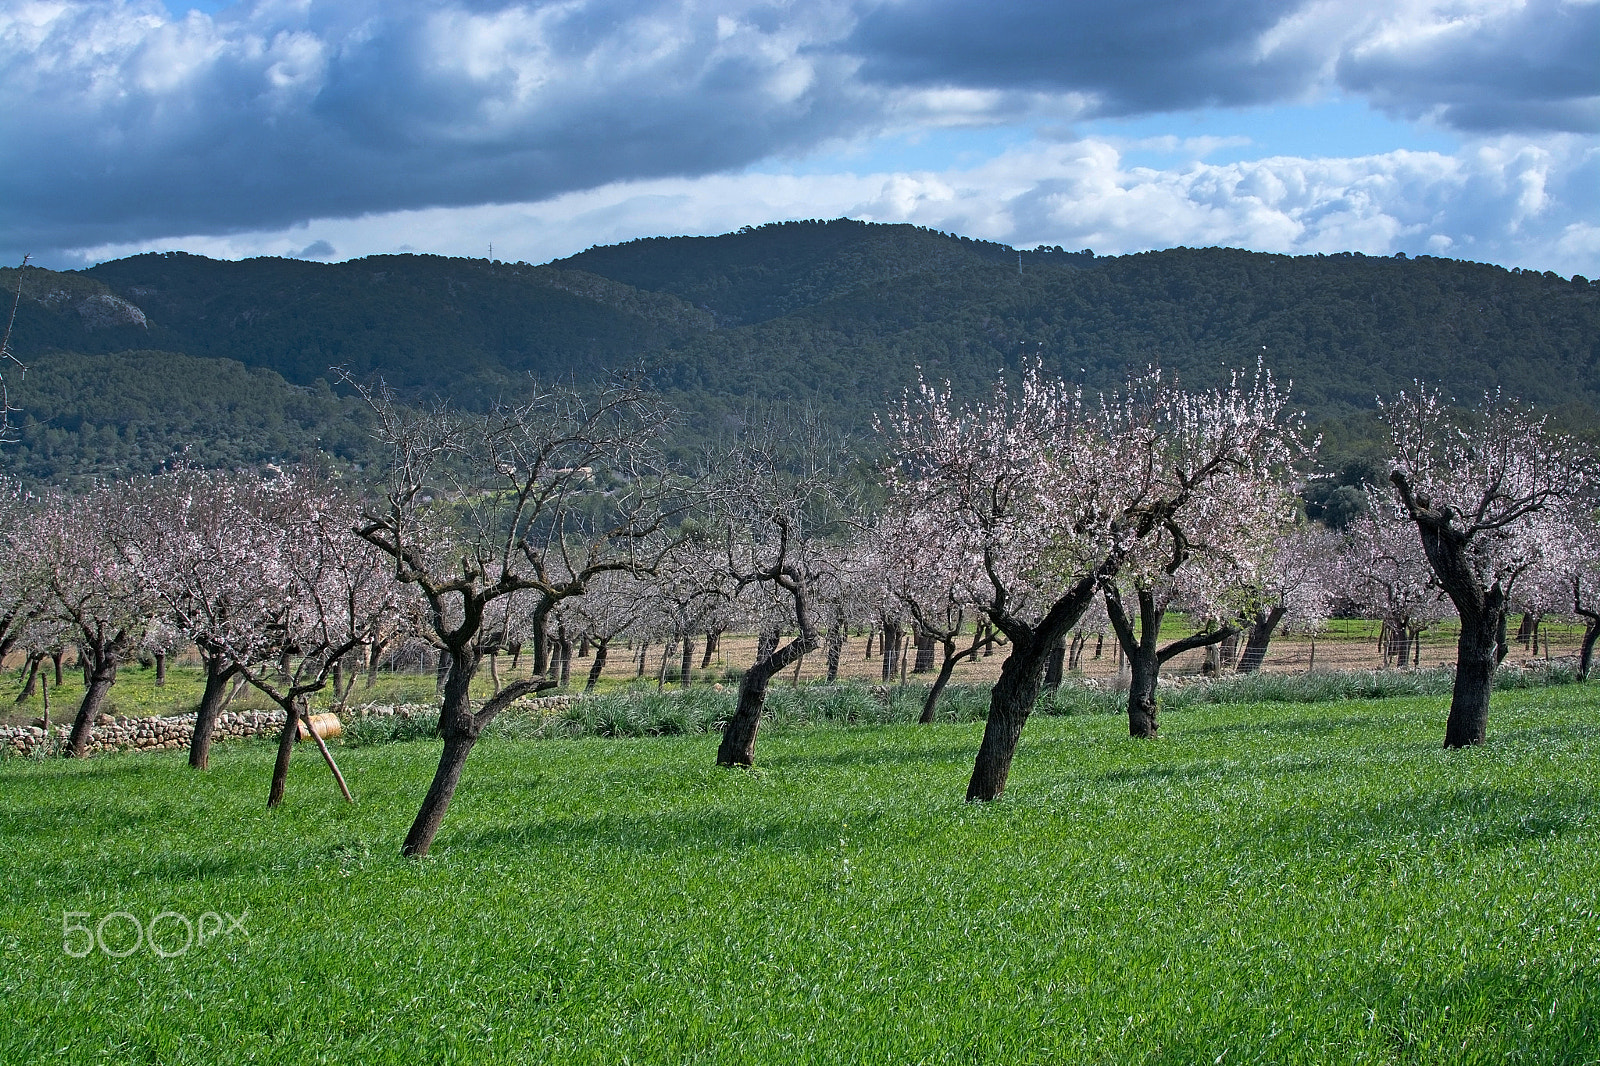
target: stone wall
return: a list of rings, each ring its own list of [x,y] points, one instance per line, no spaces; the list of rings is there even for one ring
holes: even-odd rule
[[[90,754],[108,751],[137,750],[142,751],[187,750],[193,733],[195,717],[193,713],[168,717],[117,717],[101,715],[93,727],[88,747]],[[262,735],[277,735],[283,727],[284,714],[281,710],[227,711],[218,717],[213,740],[217,741]],[[44,728],[36,721],[34,725],[0,727],[0,753],[31,755],[42,746],[55,752],[64,747],[70,731],[70,723],[52,723],[48,745]],[[439,714],[438,704],[370,704],[347,709],[344,718],[387,717],[414,718]],[[548,711],[564,707],[581,697],[574,694],[519,701],[514,708]]]

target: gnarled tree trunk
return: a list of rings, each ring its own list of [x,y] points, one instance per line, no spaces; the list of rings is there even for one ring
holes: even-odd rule
[[[1494,674],[1505,653],[1505,613],[1503,609],[1462,616],[1455,678],[1444,743],[1446,748],[1460,748],[1484,743]]]
[[[989,712],[965,799],[969,801],[995,801],[1005,790],[1010,768],[1023,728],[1038,698],[1047,657],[1052,653],[1056,641],[1070,631],[1091,603],[1100,580],[1112,572],[1109,563],[1098,572],[1085,576],[1058,599],[1037,626],[1029,626],[1010,616],[991,619],[1010,640],[1011,650],[1001,666],[1000,676],[991,691]]]
[[[1286,606],[1276,605],[1268,610],[1257,612],[1252,619],[1244,649],[1238,661],[1237,672],[1243,674],[1258,672],[1263,665],[1271,639],[1286,613]]]
[[[206,674],[205,685],[201,701],[197,708],[195,725],[190,744],[188,761],[191,768],[202,770],[208,769],[209,752],[217,719],[228,701],[230,682],[238,674],[238,667],[228,662],[219,652],[203,650]]]
[[[755,743],[769,683],[772,677],[799,660],[818,645],[816,632],[803,626],[800,634],[792,641],[755,662],[745,673],[739,686],[736,710],[725,726],[718,749],[716,764],[726,766],[753,766]]]

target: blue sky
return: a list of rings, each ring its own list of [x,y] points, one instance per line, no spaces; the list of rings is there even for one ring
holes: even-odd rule
[[[1600,0],[1007,0],[753,0],[712,3],[695,0],[242,0],[234,5],[114,0],[8,0],[0,9],[0,258],[63,268],[147,250],[338,259],[405,250],[542,262],[590,246],[657,234],[716,233],[778,219],[850,217],[917,224],[1025,247],[1047,244],[1114,254],[1181,245],[1224,245],[1293,253],[1434,254],[1600,277]]]

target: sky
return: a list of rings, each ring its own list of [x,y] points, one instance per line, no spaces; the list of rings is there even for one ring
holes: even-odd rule
[[[1213,244],[1284,253],[1429,254],[1600,278],[1600,0],[544,0],[244,0],[233,4],[148,0],[0,0],[0,260],[67,269],[145,251],[181,250],[222,258],[275,255],[330,261],[408,251],[539,262],[642,236],[721,233],[776,220],[843,217],[912,224],[1028,248],[1043,244],[1107,254]]]

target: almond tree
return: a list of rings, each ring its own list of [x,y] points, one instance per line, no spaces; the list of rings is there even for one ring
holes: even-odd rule
[[[898,460],[886,476],[892,502],[900,512],[917,514],[961,567],[979,575],[972,602],[1008,639],[1011,649],[992,688],[989,714],[967,793],[968,800],[992,800],[1002,794],[1021,732],[1039,694],[1046,657],[1095,599],[1100,581],[1121,566],[1122,548],[1110,525],[1121,511],[1119,456],[1098,412],[1076,390],[1046,376],[1034,365],[1013,391],[1002,378],[988,401],[963,405],[950,392],[924,382],[882,421]]]
[[[680,649],[679,683],[686,688],[691,684],[695,650],[694,639],[697,633],[713,629],[726,611],[734,591],[728,569],[723,563],[717,545],[708,543],[703,535],[689,536],[669,555],[663,559],[657,573],[648,584],[653,611],[670,644]]]
[[[848,505],[839,483],[849,457],[845,444],[810,418],[781,423],[774,418],[750,428],[731,453],[719,462],[720,475],[714,480],[714,530],[721,534],[724,568],[739,595],[754,599],[764,616],[756,658],[740,679],[736,709],[723,730],[716,758],[719,766],[751,766],[770,679],[820,646],[821,605],[837,594],[836,553],[828,551],[829,539],[841,536]],[[792,625],[797,634],[785,644],[778,633]]]
[[[44,572],[32,541],[32,514],[37,502],[16,481],[0,478],[0,663],[29,636],[31,623],[43,614],[48,604]]]
[[[1263,666],[1271,639],[1280,627],[1302,632],[1315,632],[1324,624],[1332,608],[1337,553],[1344,538],[1320,526],[1302,525],[1272,538],[1241,580],[1236,593],[1241,599],[1241,622],[1246,628],[1246,640],[1237,665],[1237,673],[1254,673]]]
[[[585,592],[587,583],[603,573],[652,571],[665,545],[662,483],[654,449],[670,418],[664,408],[631,381],[620,381],[592,394],[571,389],[535,390],[525,401],[497,403],[481,415],[406,407],[385,389],[361,389],[376,415],[379,440],[391,450],[386,482],[355,527],[358,534],[391,558],[395,580],[417,587],[425,606],[423,634],[443,655],[446,665],[439,729],[445,744],[436,773],[402,847],[405,856],[425,856],[444,817],[467,759],[484,728],[516,698],[557,685],[550,671],[549,616],[559,602]],[[509,684],[478,709],[473,708],[469,689],[484,655],[503,644],[504,634],[484,627],[493,603],[518,592],[531,594],[530,632],[534,676]]]
[[[284,499],[281,512],[268,518],[278,534],[277,549],[267,565],[267,596],[258,626],[245,645],[227,649],[245,678],[286,712],[269,792],[268,807],[277,806],[283,799],[291,754],[301,731],[314,741],[347,800],[351,795],[323,740],[310,725],[308,700],[328,685],[333,673],[346,656],[373,640],[374,619],[402,614],[407,591],[393,583],[386,557],[350,532],[360,513],[351,498],[309,478],[289,476],[266,486]]]
[[[1181,653],[1221,642],[1236,632],[1240,588],[1269,552],[1273,539],[1292,522],[1293,507],[1287,479],[1306,454],[1297,417],[1285,415],[1285,399],[1264,371],[1259,371],[1252,385],[1190,394],[1151,383],[1142,407],[1123,408],[1121,433],[1139,443],[1142,485],[1132,511],[1158,517],[1128,550],[1120,573],[1102,581],[1108,617],[1130,668],[1128,711],[1130,735],[1140,739],[1158,735],[1156,687],[1161,666]],[[1162,646],[1159,635],[1168,609],[1180,605],[1203,624],[1196,632]]]
[[[1570,595],[1571,613],[1584,624],[1584,633],[1581,641],[1578,668],[1579,676],[1586,681],[1591,671],[1595,644],[1600,637],[1600,597],[1596,596],[1600,588],[1600,532],[1592,521],[1576,529],[1562,570]]]
[[[559,609],[570,617],[573,627],[588,638],[593,657],[583,686],[586,693],[594,691],[608,662],[611,642],[636,625],[647,610],[652,589],[649,580],[626,572],[612,572],[598,575],[589,581],[584,595],[565,600]]]
[[[1454,604],[1461,623],[1452,700],[1446,726],[1445,747],[1458,748],[1485,742],[1493,672],[1506,653],[1505,616],[1519,580],[1538,564],[1549,563],[1565,542],[1564,531],[1584,519],[1594,490],[1595,457],[1591,450],[1548,428],[1543,418],[1492,394],[1471,412],[1456,411],[1435,390],[1421,387],[1381,406],[1392,435],[1394,466],[1389,478],[1403,511],[1415,527],[1440,587]]]
[[[872,556],[881,582],[898,606],[911,615],[918,633],[933,641],[942,652],[937,673],[919,715],[919,725],[934,722],[939,699],[958,665],[1005,641],[992,627],[977,624],[983,615],[975,605],[981,598],[975,583],[983,577],[970,559],[952,551],[923,513],[890,514],[871,531]]]
[[[1415,654],[1421,635],[1430,626],[1453,613],[1448,600],[1444,597],[1410,520],[1394,500],[1368,488],[1366,507],[1349,527],[1336,555],[1333,582],[1336,593],[1365,615],[1380,619],[1384,665],[1394,653],[1402,666]]]
[[[34,516],[32,542],[50,600],[49,611],[65,625],[78,646],[87,681],[65,752],[76,759],[85,756],[94,721],[117,678],[118,669],[138,647],[159,601],[146,559],[126,550],[125,521],[140,492],[128,484],[101,484],[80,498],[53,493]]]
[[[1179,545],[1192,543],[1189,524],[1197,496],[1217,479],[1246,481],[1289,464],[1297,432],[1284,418],[1283,398],[1266,374],[1214,393],[1190,396],[1152,372],[1121,394],[1089,404],[1080,392],[1033,366],[1014,391],[1001,382],[988,402],[964,404],[924,382],[885,422],[899,459],[888,481],[897,506],[926,515],[952,552],[967,556],[988,584],[974,600],[1011,646],[991,695],[990,709],[967,795],[969,800],[993,800],[1003,792],[1018,740],[1040,690],[1047,659],[1143,541],[1160,533]]]
[[[276,508],[258,476],[181,469],[162,476],[137,500],[126,535],[144,560],[165,609],[200,652],[206,679],[189,747],[189,766],[206,770],[216,721],[227,702],[233,681],[239,676],[241,649],[253,648],[268,609],[269,578],[281,543],[281,531],[272,524]]]

